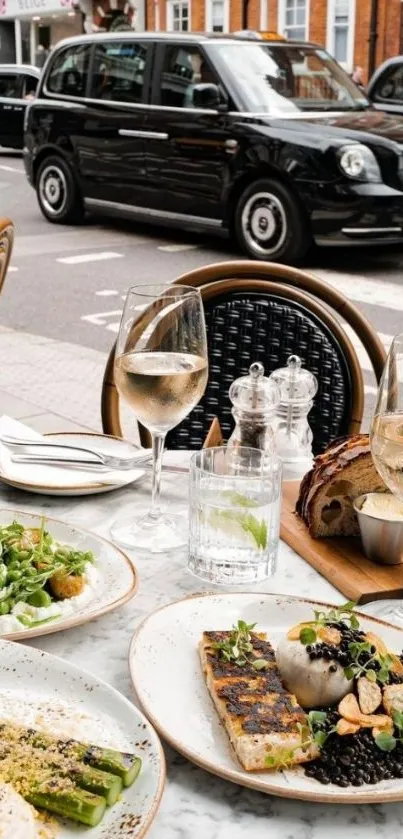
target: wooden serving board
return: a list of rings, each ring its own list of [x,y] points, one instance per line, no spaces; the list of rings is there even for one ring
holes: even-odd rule
[[[348,598],[363,604],[374,600],[403,597],[403,565],[391,566],[378,565],[367,559],[363,554],[360,539],[353,537],[332,537],[328,539],[312,539],[305,524],[295,513],[295,507],[298,495],[300,482],[288,481],[283,483],[283,499],[281,521],[281,538],[333,585]]]

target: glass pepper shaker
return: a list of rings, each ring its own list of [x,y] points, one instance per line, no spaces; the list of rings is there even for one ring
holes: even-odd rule
[[[283,462],[283,479],[296,479],[301,477],[312,467],[313,461],[312,443],[313,437],[308,420],[308,415],[318,388],[318,383],[316,377],[306,369],[302,369],[302,361],[297,355],[291,355],[287,361],[287,366],[274,371],[269,378],[278,386],[280,393],[280,398],[274,422],[274,441],[277,452]]]
[[[235,422],[235,428],[228,442],[227,446],[244,446],[264,450],[270,453],[274,452],[274,422],[280,399],[280,395],[278,387],[272,379],[264,376],[264,368],[261,363],[255,362],[250,366],[248,375],[241,377],[233,382],[229,391],[229,396],[233,405],[232,412]]]

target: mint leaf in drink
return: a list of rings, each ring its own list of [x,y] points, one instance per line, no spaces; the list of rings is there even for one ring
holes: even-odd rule
[[[252,508],[258,506],[258,501],[253,500],[239,492],[230,490],[226,490],[222,492],[222,496],[229,500],[232,504],[239,507]]]

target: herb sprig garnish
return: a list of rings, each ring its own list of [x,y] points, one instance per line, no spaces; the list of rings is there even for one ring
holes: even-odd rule
[[[220,652],[220,657],[227,662],[233,662],[241,667],[250,664],[254,670],[259,671],[269,668],[269,663],[266,659],[253,657],[253,646],[251,633],[257,624],[255,623],[248,625],[244,620],[238,620],[237,625],[234,625],[227,640],[213,643],[212,648]]]
[[[353,610],[357,604],[353,601],[349,601],[337,608],[333,608],[326,612],[318,610],[314,610],[315,620],[308,622],[304,622],[304,627],[300,630],[299,640],[305,645],[314,644],[317,639],[319,629],[332,624],[343,622],[350,626],[351,629],[359,629],[359,621]]]
[[[399,711],[395,711],[392,715],[393,722],[395,727],[394,734],[384,731],[379,733],[375,739],[376,744],[381,750],[386,752],[393,751],[399,743],[403,745],[403,713]]]
[[[392,656],[388,654],[382,654],[377,651],[373,652],[374,646],[368,641],[364,642],[351,642],[348,646],[349,654],[351,658],[351,664],[345,668],[344,672],[347,679],[358,678],[364,676],[371,682],[379,682],[383,684],[389,683],[389,676],[390,672],[393,668],[394,660]],[[360,661],[361,653],[369,654],[370,658],[364,662]]]
[[[335,727],[326,730],[325,726],[327,719],[327,712],[314,710],[308,713],[306,723],[298,723],[297,728],[300,735],[300,743],[290,749],[283,748],[276,751],[276,755],[267,755],[265,761],[267,768],[286,768],[292,763],[294,756],[297,751],[301,750],[305,753],[314,745],[321,749],[330,735],[336,731]]]

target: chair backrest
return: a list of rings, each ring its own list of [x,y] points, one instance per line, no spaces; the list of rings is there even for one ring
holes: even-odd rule
[[[5,218],[0,218],[0,293],[6,276],[7,269],[10,261],[12,251],[14,236],[14,227],[11,221]]]
[[[168,434],[167,446],[200,449],[214,416],[218,417],[225,436],[229,435],[233,424],[227,390],[234,378],[245,373],[253,360],[261,360],[268,372],[284,364],[290,353],[300,354],[308,368],[318,375],[320,388],[310,418],[314,433],[314,451],[321,451],[335,437],[358,431],[361,423],[364,399],[362,374],[355,351],[345,332],[328,308],[330,302],[348,320],[364,343],[374,366],[376,377],[380,376],[386,355],[380,342],[369,323],[343,295],[309,274],[282,266],[250,262],[233,262],[208,267],[183,276],[177,281],[200,287],[205,307],[208,332],[210,369],[208,386],[203,400],[180,426]],[[118,398],[114,383],[112,350],[104,380],[102,410],[105,432],[121,435]],[[149,446],[149,434],[140,428],[142,443]]]

